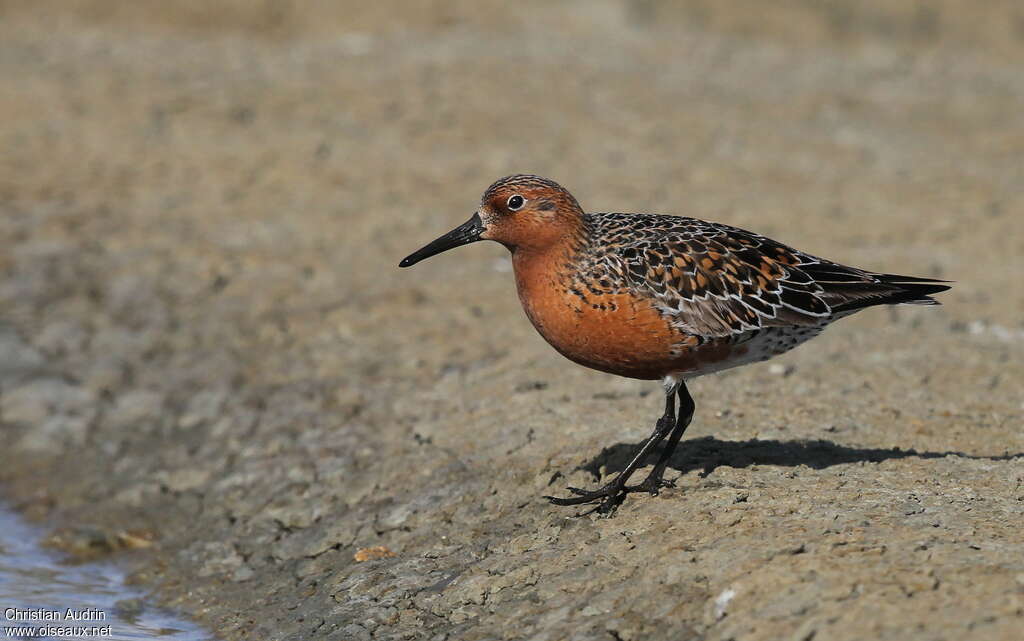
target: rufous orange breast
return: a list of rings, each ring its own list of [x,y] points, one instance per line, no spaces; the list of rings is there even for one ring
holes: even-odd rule
[[[578,281],[579,275],[567,272],[560,252],[547,255],[522,252],[514,255],[513,262],[518,293],[527,316],[544,339],[561,354],[577,363],[597,370],[638,379],[655,380],[672,374],[685,378],[687,374],[716,369],[715,365],[744,357],[749,347],[728,340],[701,341],[698,337],[684,333],[658,310],[651,299],[628,291],[621,293],[594,293],[585,289]]]

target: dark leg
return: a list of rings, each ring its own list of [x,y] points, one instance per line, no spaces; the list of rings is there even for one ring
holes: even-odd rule
[[[627,493],[626,484],[629,478],[642,463],[648,454],[670,433],[677,424],[675,418],[675,398],[676,388],[667,391],[665,413],[658,421],[654,430],[624,470],[605,486],[592,491],[585,491],[574,487],[567,488],[577,496],[565,498],[545,496],[552,504],[568,506],[587,503],[604,498],[597,510],[603,513],[609,513],[615,509]]]
[[[658,460],[653,469],[645,479],[638,485],[626,488],[631,491],[646,491],[656,495],[660,488],[674,485],[674,483],[663,479],[664,474],[669,462],[692,418],[695,410],[695,403],[690,395],[684,381],[679,385],[678,394],[680,402],[678,420]]]

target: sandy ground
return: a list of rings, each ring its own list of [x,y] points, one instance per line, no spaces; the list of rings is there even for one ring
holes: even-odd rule
[[[227,639],[844,640],[1018,639],[1024,622],[1024,72],[1024,14],[1017,3],[919,2],[783,2],[766,14],[762,3],[532,2],[503,6],[475,3],[116,3],[81,1],[0,2],[0,406],[4,493],[30,515],[53,524],[57,541],[84,554],[120,551],[144,584]],[[539,498],[619,470],[660,412],[658,386],[587,371],[561,359],[534,332],[519,309],[504,249],[483,243],[398,271],[400,257],[467,218],[492,179],[520,170],[562,181],[590,209],[677,212],[752,228],[809,251],[868,268],[957,280],[943,307],[872,310],[840,323],[810,344],[776,361],[696,381],[697,416],[669,473],[678,488],[628,500],[614,519],[580,518]],[[393,555],[358,562],[376,545]]]

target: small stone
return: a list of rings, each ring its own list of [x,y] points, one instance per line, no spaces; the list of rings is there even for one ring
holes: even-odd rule
[[[148,530],[134,529],[120,532],[116,535],[117,541],[122,547],[130,549],[143,549],[152,547],[156,538],[156,534]]]
[[[146,390],[133,390],[118,397],[114,407],[104,416],[104,422],[113,428],[122,428],[135,427],[144,422],[158,417],[163,408],[164,397],[160,393]]]
[[[202,423],[211,421],[219,416],[228,396],[227,392],[220,390],[208,390],[199,393],[191,399],[185,411],[180,418],[178,422],[179,427],[186,429],[192,428]]]
[[[327,524],[324,528],[319,528],[322,532],[314,541],[307,545],[304,551],[305,556],[314,557],[336,546],[345,547],[353,544],[362,528],[360,524],[342,516]]]
[[[415,509],[413,505],[409,503],[403,503],[394,507],[381,517],[378,523],[379,531],[387,531],[400,528],[414,513]]]
[[[731,588],[727,588],[720,593],[713,601],[713,616],[716,621],[726,617],[728,605],[736,595],[735,590]]]
[[[350,624],[341,629],[341,634],[336,638],[354,641],[370,641],[371,637],[370,632],[360,625],[354,624]]]
[[[459,606],[461,607],[454,608],[448,616],[450,622],[457,625],[479,616],[475,608],[468,606]]]
[[[361,548],[354,553],[353,558],[356,562],[363,562],[371,560],[375,560],[385,558],[391,558],[397,555],[385,546],[374,546],[367,548]]]
[[[74,557],[78,561],[89,560],[108,555],[118,548],[116,538],[103,529],[89,526],[77,526],[57,529],[44,539],[43,544],[47,546],[56,548]]]
[[[274,505],[265,509],[264,515],[279,523],[284,527],[292,530],[308,528],[322,515],[318,506],[295,502],[281,505]]]
[[[237,552],[233,545],[222,542],[213,542],[200,545],[198,551],[193,551],[196,545],[185,552],[194,558],[206,559],[198,571],[198,576],[203,577],[229,573],[233,574],[244,564],[244,560]]]

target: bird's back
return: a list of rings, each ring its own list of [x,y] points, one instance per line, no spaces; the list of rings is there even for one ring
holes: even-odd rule
[[[871,272],[813,256],[756,233],[726,225],[690,218],[651,214],[587,213],[588,243],[586,250],[588,267],[637,295],[650,298],[662,312],[686,332],[706,338],[720,337],[775,326],[811,326],[873,305],[901,303],[938,304],[930,295],[950,288],[941,281]]]
[[[593,213],[584,215],[585,231],[569,261],[559,265],[561,291],[552,296],[582,301],[564,321],[561,335],[553,338],[544,326],[543,311],[533,310],[531,317],[552,344],[578,362],[607,371],[616,371],[598,359],[590,362],[564,346],[586,340],[587,330],[634,332],[637,315],[624,315],[620,309],[626,299],[634,309],[645,307],[656,311],[660,324],[643,315],[643,378],[676,374],[692,376],[728,368],[780,354],[817,335],[829,322],[873,305],[899,303],[936,304],[929,295],[949,288],[938,281],[870,272],[819,258],[747,230],[690,218],[652,214]],[[587,341],[596,351],[611,343],[606,336],[602,341]],[[614,373],[637,375],[625,369]],[[620,353],[629,346],[615,345]]]

